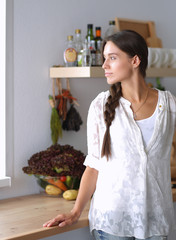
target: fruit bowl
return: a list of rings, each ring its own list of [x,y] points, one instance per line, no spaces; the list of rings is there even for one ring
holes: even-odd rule
[[[56,144],[51,146],[45,150],[38,152],[32,155],[28,161],[28,166],[23,167],[22,169],[24,173],[29,175],[35,176],[40,187],[48,193],[49,191],[51,194],[53,189],[53,195],[60,192],[62,193],[68,190],[72,190],[72,189],[76,190],[79,188],[80,180],[85,169],[84,163],[85,159],[85,155],[80,151],[73,148],[73,146]],[[49,184],[49,186],[46,190],[46,188]]]
[[[57,196],[68,190],[72,189],[76,189],[75,190],[79,189],[80,181],[81,180],[77,177],[71,176],[65,176],[53,177],[49,176],[35,175],[38,184],[42,189],[44,191],[49,195]]]

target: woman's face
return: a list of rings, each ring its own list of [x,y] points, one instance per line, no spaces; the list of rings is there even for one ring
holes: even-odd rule
[[[108,84],[113,84],[127,80],[132,76],[132,72],[133,68],[132,61],[133,58],[131,58],[124,52],[117,47],[113,42],[109,41],[108,41],[105,46],[104,49],[104,58],[105,60],[102,67],[105,71],[105,76],[107,79]]]

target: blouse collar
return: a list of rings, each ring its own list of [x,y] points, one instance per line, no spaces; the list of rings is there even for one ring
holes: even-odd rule
[[[159,110],[163,110],[164,108],[165,103],[164,98],[165,100],[164,96],[164,94],[165,96],[164,91],[159,90],[155,88],[158,92],[158,105],[157,105],[159,109]],[[120,100],[119,100],[122,105],[126,105],[130,107],[131,106],[131,102],[123,97],[121,96]]]

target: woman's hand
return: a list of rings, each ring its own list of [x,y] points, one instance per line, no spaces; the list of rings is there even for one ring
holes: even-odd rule
[[[67,225],[72,225],[72,224],[77,222],[80,216],[81,215],[74,212],[71,212],[67,214],[60,214],[58,215],[54,218],[50,220],[43,224],[43,227],[49,227],[56,226],[63,227]]]
[[[43,224],[43,227],[49,227],[56,226],[63,227],[67,225],[72,225],[72,224],[77,222],[85,206],[90,199],[95,190],[96,186],[97,177],[98,175],[98,171],[92,168],[88,167],[86,167],[86,169],[83,174],[81,181],[79,190],[77,198],[75,202],[75,204],[71,212],[67,214],[60,214],[58,215],[54,218],[50,220]]]

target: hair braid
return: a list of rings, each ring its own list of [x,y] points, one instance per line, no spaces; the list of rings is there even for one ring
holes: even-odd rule
[[[107,158],[108,159],[111,154],[111,145],[110,134],[109,130],[112,122],[115,116],[115,110],[119,105],[119,100],[122,95],[121,88],[121,83],[115,83],[117,84],[113,84],[110,89],[110,94],[105,105],[104,118],[104,119],[106,126],[106,130],[103,141],[101,156],[106,156]]]

